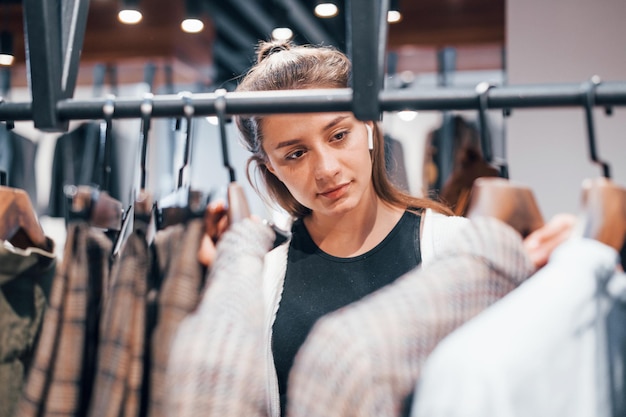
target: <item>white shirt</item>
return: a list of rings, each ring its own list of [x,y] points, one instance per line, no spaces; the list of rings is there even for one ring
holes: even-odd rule
[[[554,251],[548,264],[522,285],[452,333],[438,345],[428,358],[416,390],[411,417],[473,417],[510,417],[533,416],[604,417],[610,415],[610,405],[607,350],[606,343],[606,317],[612,301],[605,290],[610,279],[625,280],[625,276],[615,273],[619,258],[615,250],[594,240],[580,238],[567,241]]]

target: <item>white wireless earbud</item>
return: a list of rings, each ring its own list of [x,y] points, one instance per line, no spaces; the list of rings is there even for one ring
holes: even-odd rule
[[[367,130],[368,147],[370,151],[374,149],[374,145],[373,132],[372,127],[368,124],[366,122],[365,126]]]

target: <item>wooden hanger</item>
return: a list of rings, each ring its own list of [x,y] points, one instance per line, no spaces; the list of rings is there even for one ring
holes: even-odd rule
[[[576,235],[594,239],[614,248],[619,252],[626,241],[626,188],[620,187],[608,178],[600,177],[583,181],[582,188],[582,211]]]
[[[23,249],[30,247],[35,247],[50,251],[48,241],[40,224],[28,194],[23,190],[16,188],[0,186],[0,239],[7,241],[16,247]]]
[[[494,217],[508,224],[518,231],[523,238],[544,225],[544,220],[533,193],[530,188],[503,178],[478,178],[474,183],[470,200],[467,217],[472,218],[480,216]]]
[[[119,231],[121,228],[124,212],[122,203],[112,197],[106,191],[100,191],[93,187],[87,186],[78,186],[71,192],[70,196],[72,200],[71,211],[75,214],[79,214],[84,216],[91,226],[107,230]]]
[[[506,223],[515,229],[524,238],[545,224],[532,190],[527,187],[504,178],[490,177],[480,177],[475,180],[472,186],[469,204],[466,216],[470,218],[481,216],[494,217]],[[486,115],[487,105],[487,93],[493,86],[487,83],[479,83],[475,89],[478,95],[482,150],[484,158],[488,164],[492,161],[491,143]]]

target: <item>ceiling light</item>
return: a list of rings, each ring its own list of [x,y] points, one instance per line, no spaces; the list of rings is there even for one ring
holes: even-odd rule
[[[128,24],[136,24],[140,22],[143,18],[142,14],[139,9],[138,4],[138,0],[123,0],[122,5],[118,14],[118,19],[121,23]]]
[[[294,32],[290,28],[290,20],[289,11],[287,8],[285,3],[281,0],[274,0],[273,2],[275,7],[273,9],[273,15],[275,24],[274,28],[271,33],[271,36],[274,41],[287,41],[291,40],[294,36]]]
[[[277,27],[272,30],[272,38],[277,41],[284,41],[289,40],[293,38],[293,32],[290,28],[286,27]]]
[[[188,33],[197,33],[201,32],[204,28],[204,24],[201,19],[193,18],[187,18],[181,22],[181,26],[182,30]]]
[[[338,7],[333,3],[329,1],[323,0],[319,0],[316,5],[314,11],[316,16],[323,18],[328,18],[336,16],[338,13]]]
[[[13,46],[13,38],[12,33],[3,30],[0,34],[0,65],[5,66],[10,66],[14,63]]]
[[[186,0],[185,5],[186,12],[185,19],[181,23],[181,28],[184,32],[191,33],[197,33],[201,32],[204,28],[204,22],[200,19],[201,11],[201,3],[195,0]]]
[[[396,23],[402,20],[402,15],[399,8],[399,0],[391,0],[390,3],[389,9],[387,15],[387,22],[390,23]]]

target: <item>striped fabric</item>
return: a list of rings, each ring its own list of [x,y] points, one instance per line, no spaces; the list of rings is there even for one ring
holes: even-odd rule
[[[69,224],[62,265],[58,270],[51,289],[50,306],[46,311],[40,339],[24,390],[16,411],[15,417],[55,416],[56,417],[85,415],[93,380],[89,372],[93,365],[94,339],[90,336],[97,333],[98,320],[94,316],[100,303],[102,287],[107,285],[109,270],[109,258],[112,248],[112,243],[102,232],[91,228],[86,222],[76,221]]]
[[[89,417],[104,417],[137,416],[140,409],[144,354],[145,346],[147,278],[151,269],[152,257],[144,232],[139,227],[130,235],[125,242],[117,265],[112,275],[110,291],[102,312],[96,380],[94,386],[94,396],[89,409]]]
[[[157,325],[153,332],[150,344],[152,363],[150,375],[150,402],[148,415],[152,417],[161,417],[165,415],[163,400],[165,393],[165,376],[167,363],[170,353],[170,345],[180,322],[195,309],[199,301],[204,281],[204,269],[197,260],[197,254],[204,231],[204,224],[202,219],[189,221],[184,230],[179,228],[178,237],[161,241],[162,237],[158,235],[156,244],[157,248],[174,243],[178,246],[171,262],[171,267],[160,289],[158,300],[158,314]]]
[[[198,308],[181,322],[173,342],[167,370],[166,389],[167,416],[178,417],[215,416],[260,416],[266,413],[267,373],[265,356],[264,315],[265,308],[262,293],[262,281],[263,257],[272,246],[274,235],[270,228],[249,219],[244,220],[232,226],[222,237],[217,247],[217,256],[207,280],[206,287]]]
[[[494,219],[484,219],[471,221],[459,233],[457,241],[429,266],[409,272],[392,284],[359,301],[321,318],[316,324],[295,359],[288,389],[287,415],[291,417],[366,416],[401,416],[404,401],[414,388],[425,358],[447,334],[520,285],[534,270],[523,248],[520,236],[510,227]]]

